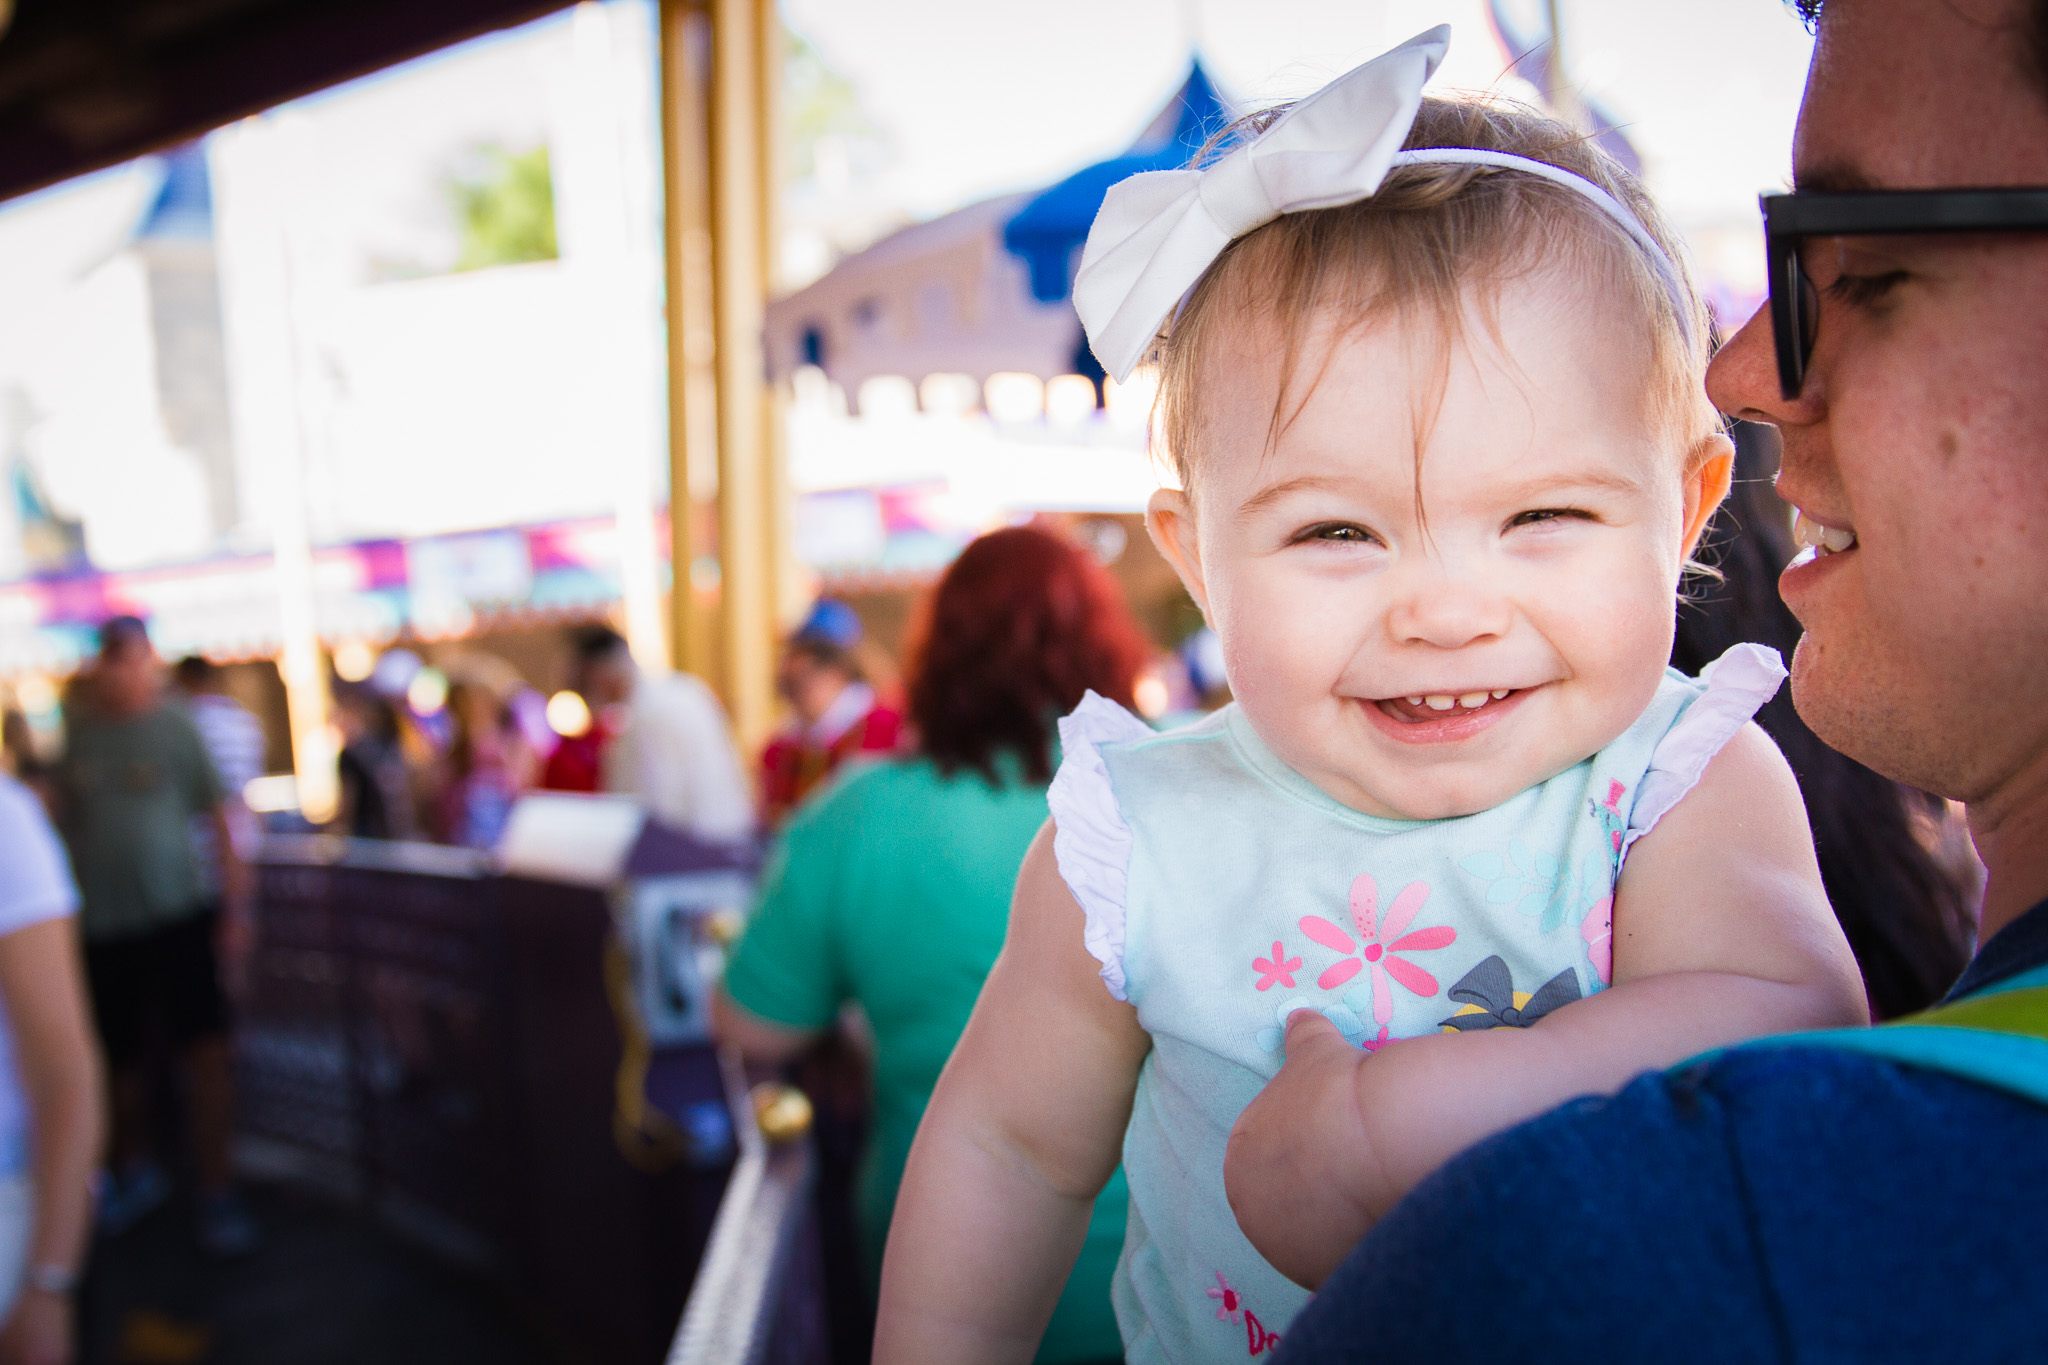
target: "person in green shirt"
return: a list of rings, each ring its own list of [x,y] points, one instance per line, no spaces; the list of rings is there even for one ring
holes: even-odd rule
[[[910,670],[909,715],[917,749],[897,759],[853,766],[795,813],[770,858],[748,928],[727,969],[715,1006],[718,1036],[755,1062],[787,1061],[834,1027],[844,1004],[858,1003],[874,1035],[873,1122],[855,1205],[870,1286],[877,1282],[896,1193],[920,1119],[1005,938],[1012,887],[1027,848],[1046,819],[1056,720],[1091,690],[1127,704],[1147,647],[1113,580],[1082,549],[1049,532],[1025,526],[985,535],[965,549],[938,584]],[[1122,1358],[1108,1287],[1123,1240],[1127,1196],[1120,1172],[1097,1199],[1083,1250],[1051,1318],[1037,1359],[1048,1364]]]
[[[231,967],[246,951],[250,874],[235,852],[225,789],[192,718],[164,693],[162,669],[141,620],[123,615],[102,627],[100,655],[66,709],[67,743],[53,776],[55,803],[81,895],[79,919],[96,1028],[110,1073],[113,1122],[109,1179],[97,1206],[102,1232],[125,1232],[169,1196],[169,1181],[151,1153],[147,1040],[159,1032],[176,1056],[185,1086],[184,1105],[197,1184],[195,1230],[202,1248],[223,1259],[248,1254],[258,1242],[255,1222],[231,1183],[233,1092],[229,1005],[222,987],[223,957]],[[191,835],[194,819],[211,822],[221,884],[215,892],[203,882]]]

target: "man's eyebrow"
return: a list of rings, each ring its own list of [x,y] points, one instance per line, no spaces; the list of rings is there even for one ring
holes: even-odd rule
[[[1881,188],[1873,178],[1859,168],[1845,162],[1825,161],[1811,167],[1795,168],[1794,189],[1799,192],[1818,193],[1848,193],[1872,191]]]
[[[1306,491],[1340,492],[1352,490],[1353,481],[1321,475],[1302,475],[1267,485],[1249,496],[1238,510],[1237,516],[1246,517],[1264,509],[1289,494]]]

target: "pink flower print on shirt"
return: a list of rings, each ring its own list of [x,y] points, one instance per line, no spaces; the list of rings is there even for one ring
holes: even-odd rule
[[[1278,984],[1292,989],[1296,984],[1293,974],[1301,969],[1303,964],[1301,957],[1285,958],[1282,943],[1277,941],[1272,944],[1271,958],[1254,958],[1253,969],[1260,975],[1255,988],[1262,993]]]
[[[1217,1286],[1206,1290],[1206,1296],[1217,1301],[1216,1320],[1223,1321],[1239,1322],[1242,1309],[1242,1301],[1236,1290],[1231,1287],[1221,1270],[1214,1273]]]
[[[1601,823],[1608,834],[1613,852],[1618,856],[1621,852],[1623,839],[1627,824],[1627,817],[1619,805],[1627,790],[1625,784],[1615,780],[1610,780],[1608,792],[1604,802],[1589,802],[1589,814]]]
[[[1281,1342],[1281,1336],[1266,1329],[1253,1312],[1246,1307],[1237,1291],[1230,1285],[1222,1272],[1215,1272],[1216,1286],[1205,1290],[1206,1296],[1218,1303],[1215,1316],[1218,1321],[1239,1322],[1246,1328],[1248,1356],[1255,1357],[1278,1348]]]
[[[1580,924],[1581,936],[1587,946],[1588,959],[1602,986],[1611,984],[1612,970],[1612,928],[1611,924],[1613,897],[1609,895],[1595,904]]]
[[[1434,996],[1439,987],[1433,975],[1397,954],[1447,947],[1456,940],[1456,929],[1444,925],[1404,933],[1428,897],[1431,887],[1423,881],[1412,882],[1396,895],[1383,920],[1379,914],[1376,884],[1370,874],[1359,874],[1350,889],[1350,912],[1361,941],[1356,941],[1339,926],[1319,916],[1303,916],[1298,925],[1316,943],[1347,956],[1318,976],[1316,985],[1325,990],[1336,988],[1363,970],[1370,969],[1374,1021],[1384,1029],[1391,1021],[1393,1002],[1389,978],[1418,996]]]

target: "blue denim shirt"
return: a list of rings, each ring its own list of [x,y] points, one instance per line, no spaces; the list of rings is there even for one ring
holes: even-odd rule
[[[1887,1362],[2037,1360],[2048,1324],[2048,1259],[2040,1245],[2048,1220],[2048,1108],[1992,1089],[1852,1052],[1754,1046],[1636,1081],[1613,1098],[1576,1101],[1473,1148],[1422,1184],[1363,1241],[1293,1324],[1278,1355],[1281,1362],[1511,1360],[1519,1364],[1584,1360]],[[2048,903],[2042,903],[1987,942],[1949,996],[1960,999],[2048,962]]]

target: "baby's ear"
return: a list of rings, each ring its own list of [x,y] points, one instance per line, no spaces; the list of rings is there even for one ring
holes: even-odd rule
[[[1690,561],[1713,514],[1731,489],[1735,448],[1729,437],[1716,431],[1695,444],[1686,456],[1684,487],[1684,519],[1683,556]]]
[[[1153,543],[1175,570],[1189,593],[1212,626],[1192,505],[1186,493],[1180,489],[1160,488],[1151,495],[1146,515],[1146,526]]]

